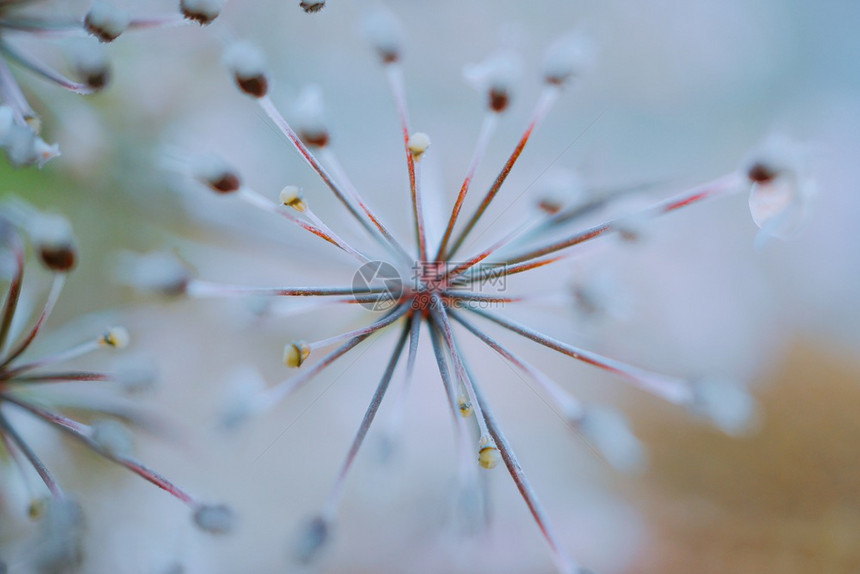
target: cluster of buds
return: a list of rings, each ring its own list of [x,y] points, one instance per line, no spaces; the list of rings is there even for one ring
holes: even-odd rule
[[[110,461],[130,471],[172,495],[191,508],[194,522],[200,529],[213,533],[228,532],[231,526],[231,511],[223,505],[205,503],[136,458],[131,426],[157,431],[153,418],[132,407],[125,401],[110,399],[90,403],[52,400],[51,394],[39,392],[55,386],[91,381],[109,384],[120,390],[136,390],[150,377],[137,366],[110,372],[83,370],[64,366],[69,362],[102,349],[121,350],[130,344],[129,333],[123,327],[110,327],[66,349],[34,359],[27,352],[44,328],[60,296],[68,274],[75,269],[78,257],[76,242],[68,221],[59,215],[43,213],[20,201],[8,201],[0,207],[0,257],[10,272],[0,319],[0,450],[6,453],[17,468],[30,496],[29,515],[42,522],[48,550],[39,554],[48,572],[80,560],[78,541],[81,523],[79,510],[50,468],[37,453],[20,429],[16,417],[27,416],[40,421]],[[41,308],[29,324],[21,300],[25,290],[24,271],[30,250],[51,276],[51,285]],[[86,423],[65,413],[67,404],[75,413],[87,412]],[[40,481],[33,481],[33,470]]]
[[[60,154],[57,146],[46,143],[40,136],[40,123],[38,113],[33,109],[14,75],[10,64],[16,65],[52,83],[77,94],[91,94],[102,90],[109,84],[111,76],[110,63],[101,44],[113,42],[128,30],[172,26],[186,22],[195,22],[202,25],[211,23],[220,13],[224,0],[180,0],[180,13],[148,17],[135,17],[113,4],[97,0],[80,20],[35,13],[29,7],[30,2],[0,2],[0,41],[2,48],[0,59],[0,145],[13,165],[19,166],[34,165],[42,166],[48,160]],[[71,54],[74,75],[70,77],[59,70],[49,66],[17,45],[16,37],[26,36],[38,38],[81,35],[82,32],[95,39],[80,45]]]

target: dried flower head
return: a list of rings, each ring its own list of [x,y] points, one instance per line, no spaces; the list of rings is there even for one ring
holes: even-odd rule
[[[18,416],[28,416],[45,423],[110,461],[127,469],[169,493],[192,509],[195,521],[202,530],[218,533],[229,530],[230,512],[226,507],[205,504],[190,493],[138,460],[134,454],[134,442],[129,427],[152,427],[151,419],[123,402],[101,401],[92,404],[82,401],[67,405],[77,413],[87,413],[83,421],[67,415],[63,403],[40,391],[62,383],[90,381],[137,387],[146,376],[139,367],[114,373],[82,370],[64,366],[69,362],[104,348],[123,349],[130,343],[129,333],[123,327],[111,327],[59,352],[36,358],[30,356],[29,350],[48,320],[60,296],[65,281],[78,256],[69,223],[60,216],[39,212],[23,202],[12,201],[0,206],[0,257],[11,269],[0,317],[0,452],[7,455],[18,469],[31,497],[30,514],[41,519],[51,551],[41,552],[40,560],[67,565],[78,561],[79,512],[50,468],[39,456],[17,424]],[[52,277],[50,289],[34,321],[28,327],[25,306],[20,303],[25,286],[24,273],[28,253],[26,236],[33,252]],[[38,474],[41,485],[33,479]]]
[[[734,193],[762,183],[758,170],[738,171],[673,195],[642,210],[584,227],[583,220],[631,190],[621,190],[584,201],[550,200],[513,231],[466,255],[461,255],[532,137],[572,79],[580,77],[590,60],[593,49],[579,36],[565,37],[550,48],[545,60],[542,90],[525,130],[470,216],[460,217],[475,174],[512,90],[512,57],[505,55],[466,73],[489,96],[475,151],[438,242],[430,240],[426,222],[420,159],[430,152],[430,136],[411,130],[401,63],[403,40],[398,23],[389,12],[374,12],[365,21],[365,31],[383,66],[399,116],[414,234],[412,243],[397,238],[341,168],[323,121],[318,93],[304,92],[295,123],[290,124],[270,97],[270,81],[261,50],[242,42],[229,47],[224,61],[239,88],[253,100],[367,235],[368,244],[356,245],[345,240],[313,213],[306,198],[293,186],[284,187],[276,201],[251,189],[232,168],[193,170],[194,177],[229,201],[243,202],[283,218],[354,258],[360,268],[351,281],[337,286],[288,286],[262,287],[215,283],[192,277],[184,281],[184,293],[191,297],[236,296],[313,297],[338,305],[362,305],[373,315],[365,326],[320,340],[287,342],[282,362],[299,373],[268,389],[255,385],[241,401],[231,399],[222,419],[231,425],[268,410],[293,394],[323,370],[377,333],[390,329],[398,331],[396,343],[338,475],[317,516],[306,523],[298,542],[296,555],[303,563],[311,560],[331,541],[346,478],[401,362],[406,357],[398,392],[403,393],[413,375],[423,325],[426,329],[450,410],[460,455],[459,485],[469,493],[480,484],[479,471],[505,466],[549,546],[559,572],[585,572],[568,555],[501,428],[458,340],[461,335],[473,335],[533,382],[568,424],[615,468],[636,471],[646,461],[643,449],[621,413],[596,405],[586,404],[489,332],[489,325],[618,376],[637,388],[698,414],[731,435],[747,430],[755,414],[754,403],[742,386],[730,381],[658,373],[569,344],[512,319],[496,308],[529,302],[530,296],[485,290],[502,279],[557,263],[575,253],[575,248],[614,234],[631,240],[641,236],[641,224],[693,204]],[[579,193],[580,182],[572,182],[567,188]]]

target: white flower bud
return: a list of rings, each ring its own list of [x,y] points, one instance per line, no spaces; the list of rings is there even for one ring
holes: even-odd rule
[[[180,9],[184,17],[202,25],[206,25],[212,22],[219,16],[224,4],[224,0],[180,0]]]
[[[302,197],[300,188],[289,184],[282,189],[279,195],[279,199],[282,204],[298,211],[303,212],[307,210],[307,205]]]
[[[306,144],[323,148],[329,141],[329,134],[326,126],[322,93],[319,87],[314,84],[304,87],[293,105],[293,124],[298,134]]]
[[[221,158],[214,154],[204,154],[196,157],[191,166],[191,172],[194,177],[218,193],[225,194],[237,191],[241,186],[241,181],[237,173]]]
[[[168,296],[172,296],[185,293],[191,277],[190,269],[172,253],[161,251],[142,254],[124,254],[120,260],[117,272],[117,278],[121,283],[132,286],[141,291]]]
[[[75,49],[72,55],[75,68],[79,77],[84,84],[93,90],[98,90],[102,89],[109,83],[111,75],[110,63],[106,51],[103,47],[96,44],[86,44],[80,46]]]
[[[60,272],[68,272],[75,266],[77,259],[76,241],[70,225],[67,219],[60,215],[35,212],[27,219],[27,231],[37,250],[44,265],[53,271]]]
[[[91,427],[91,438],[96,448],[107,455],[121,458],[129,456],[134,453],[134,443],[133,438],[129,430],[121,423],[115,420],[109,419],[94,422]]]
[[[541,178],[538,193],[538,208],[547,213],[552,215],[567,207],[575,204],[581,200],[585,193],[583,180],[576,172],[566,169],[553,169]]]
[[[233,76],[238,86],[243,92],[256,98],[260,98],[266,95],[268,91],[268,83],[265,56],[260,48],[248,42],[234,42],[226,51],[224,55],[224,63]]]
[[[40,168],[49,160],[60,155],[58,144],[47,144],[30,126],[15,123],[7,127],[5,137],[2,143],[10,162],[17,167],[36,165]]]
[[[392,63],[399,60],[402,48],[403,36],[400,25],[395,16],[384,8],[378,7],[366,15],[363,21],[363,32],[384,63]]]
[[[121,35],[129,26],[130,20],[128,13],[114,6],[101,1],[96,1],[84,19],[84,28],[92,35],[102,42],[111,42]]]
[[[224,505],[219,505],[206,504],[198,506],[194,513],[193,519],[198,528],[207,532],[214,534],[224,534],[228,533],[232,530],[235,519],[233,511],[228,507]]]
[[[425,133],[421,132],[416,132],[409,137],[408,147],[414,159],[419,160],[430,146],[431,142],[429,136]]]
[[[287,344],[284,349],[283,356],[283,361],[286,366],[292,368],[300,367],[310,354],[311,350],[305,341],[296,341]]]
[[[746,173],[753,185],[750,192],[749,203],[752,218],[762,231],[756,241],[760,242],[769,237],[789,238],[800,230],[807,214],[809,201],[815,193],[815,185],[808,173],[806,152],[799,144],[784,137],[774,136],[769,139],[747,160]]]
[[[265,380],[253,366],[243,365],[236,368],[228,375],[228,379],[221,402],[223,406],[219,415],[219,423],[223,430],[230,430],[239,426],[264,409],[264,404],[261,398],[266,388]]]
[[[119,349],[124,349],[130,344],[130,336],[127,330],[123,327],[112,327],[103,334],[99,340],[99,342],[103,345]]]
[[[732,435],[740,435],[752,429],[756,420],[756,405],[754,400],[745,389],[733,382],[719,379],[704,379],[695,382],[692,386],[693,395],[690,409],[695,413],[711,420],[715,425],[726,433]]]
[[[522,62],[518,54],[511,50],[507,49],[495,52],[481,62],[464,66],[463,73],[465,79],[475,88],[488,94],[488,107],[495,112],[501,112],[506,109],[510,101],[511,88],[521,74]]]
[[[645,455],[641,444],[631,431],[624,416],[616,411],[604,407],[588,406],[582,412],[578,420],[574,423],[588,441],[597,449],[610,465],[619,470],[629,472],[640,470],[645,463]]]
[[[546,82],[556,85],[563,85],[573,78],[579,76],[592,64],[594,57],[594,47],[590,40],[580,34],[570,34],[561,38],[552,44],[547,51],[544,62],[544,77]]]
[[[479,446],[478,461],[480,466],[485,469],[493,469],[503,460],[500,452],[494,441],[489,436],[483,436],[480,441]]]
[[[112,377],[127,393],[138,393],[152,388],[155,384],[157,377],[157,371],[151,360],[140,356],[123,356],[123,358],[114,364],[111,370]]]

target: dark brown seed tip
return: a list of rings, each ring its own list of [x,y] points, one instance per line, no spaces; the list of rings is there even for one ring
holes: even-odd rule
[[[300,7],[307,13],[316,13],[322,10],[325,5],[325,0],[300,0]]]
[[[330,139],[327,131],[322,130],[320,131],[301,131],[299,135],[302,141],[309,146],[324,147],[328,144]]]
[[[506,90],[492,89],[489,93],[489,106],[492,111],[499,113],[505,110],[509,104],[509,96]]]
[[[255,98],[262,98],[268,93],[268,83],[267,78],[261,74],[256,76],[245,77],[235,76],[236,83],[243,92]]]
[[[212,179],[207,182],[211,189],[219,193],[225,194],[235,192],[240,188],[241,184],[239,177],[235,173],[229,172],[225,172],[216,179]]]
[[[68,272],[72,270],[76,264],[76,253],[74,249],[70,244],[65,246],[41,247],[39,251],[42,262],[49,269],[56,272]]]
[[[772,181],[778,175],[776,171],[763,163],[759,162],[755,162],[748,168],[747,173],[748,178],[753,182],[758,183],[766,183]]]

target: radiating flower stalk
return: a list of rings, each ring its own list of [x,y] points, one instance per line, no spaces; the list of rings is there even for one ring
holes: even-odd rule
[[[475,497],[480,484],[479,471],[505,466],[548,544],[558,572],[584,572],[566,550],[503,431],[480,382],[469,367],[458,338],[472,335],[533,381],[572,427],[617,469],[636,469],[645,458],[623,415],[604,407],[583,403],[512,348],[495,339],[485,328],[490,324],[569,357],[617,375],[639,389],[696,413],[732,435],[746,430],[754,414],[754,403],[741,386],[721,379],[671,376],[636,366],[558,340],[491,308],[528,302],[529,296],[484,292],[488,282],[552,265],[577,253],[574,248],[613,234],[635,237],[635,222],[654,219],[690,205],[751,189],[756,192],[786,178],[792,167],[751,161],[750,166],[676,194],[641,211],[582,229],[580,222],[612,204],[629,189],[569,207],[543,202],[537,216],[469,256],[458,258],[493,203],[501,196],[506,182],[532,137],[564,91],[581,75],[588,53],[578,37],[565,37],[549,49],[543,69],[543,89],[524,132],[472,213],[463,215],[474,179],[501,115],[506,111],[511,97],[511,60],[494,56],[475,73],[486,96],[487,107],[474,152],[439,241],[432,244],[425,219],[421,165],[431,143],[428,136],[411,128],[401,59],[402,38],[396,21],[386,11],[368,18],[367,34],[380,60],[398,113],[412,210],[413,242],[400,241],[344,172],[334,150],[316,93],[306,93],[295,122],[290,124],[270,98],[270,81],[262,53],[247,42],[230,45],[224,60],[239,89],[252,98],[367,235],[368,245],[352,245],[313,213],[310,201],[294,186],[286,186],[276,201],[248,187],[234,169],[218,158],[208,157],[189,167],[188,173],[220,195],[230,196],[283,218],[349,255],[368,272],[365,285],[263,287],[212,283],[195,277],[176,261],[155,254],[142,260],[141,282],[166,293],[200,297],[260,296],[319,299],[334,305],[362,305],[378,313],[366,326],[317,341],[294,341],[285,346],[284,363],[301,371],[296,375],[230,406],[223,419],[228,426],[268,410],[310,382],[317,374],[376,334],[392,328],[399,332],[397,341],[339,473],[317,516],[308,523],[299,543],[299,559],[310,562],[326,544],[335,525],[346,478],[405,355],[399,388],[398,408],[412,378],[423,325],[428,334],[454,424],[459,456],[458,474],[463,492]],[[317,352],[333,347],[315,362]],[[398,280],[411,272],[413,281]]]
[[[60,216],[39,212],[23,202],[7,202],[0,207],[0,255],[12,270],[0,316],[0,455],[8,455],[13,466],[17,468],[30,496],[29,515],[43,523],[48,545],[54,551],[40,550],[40,559],[55,559],[62,562],[78,560],[79,548],[72,543],[81,527],[80,511],[48,464],[43,461],[16,423],[17,417],[26,416],[41,421],[108,460],[126,469],[167,492],[190,508],[197,527],[213,533],[226,532],[230,527],[232,513],[228,507],[205,502],[134,457],[132,436],[125,424],[157,431],[151,418],[123,403],[79,401],[69,406],[77,413],[86,413],[87,423],[67,415],[62,405],[52,406],[50,396],[40,397],[40,389],[65,383],[90,381],[96,384],[116,386],[138,384],[141,372],[114,373],[65,367],[67,363],[103,349],[123,349],[129,342],[129,334],[123,327],[113,327],[63,350],[40,357],[31,357],[30,348],[43,330],[59,298],[68,274],[74,269],[79,257],[69,223]],[[51,285],[34,321],[29,321],[22,299],[26,263],[33,256],[51,274]]]
[[[181,0],[179,13],[147,17],[134,17],[116,6],[97,0],[81,19],[59,16],[47,10],[37,10],[31,6],[38,3],[34,0],[0,0],[0,143],[11,163],[18,166],[35,164],[40,167],[60,153],[59,146],[44,141],[41,136],[41,119],[28,100],[13,72],[11,64],[24,69],[64,89],[77,94],[87,95],[102,91],[110,82],[111,70],[107,55],[99,43],[111,43],[128,30],[167,27],[193,22],[203,25],[210,24],[219,14],[224,0]],[[72,54],[74,73],[71,77],[40,60],[38,56],[19,48],[17,40],[22,36],[41,39],[64,37],[90,37],[89,42],[81,45]]]

